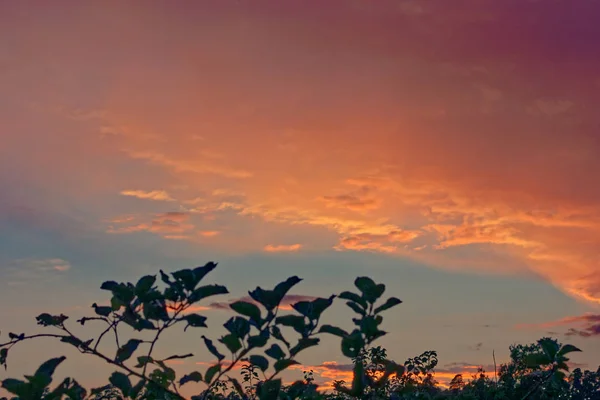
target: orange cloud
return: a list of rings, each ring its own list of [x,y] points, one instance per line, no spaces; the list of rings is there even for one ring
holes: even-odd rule
[[[8,131],[0,156],[12,172],[60,199],[72,199],[93,209],[104,207],[95,201],[138,181],[141,187],[161,187],[165,191],[126,190],[128,196],[165,201],[176,197],[191,214],[215,218],[209,228],[194,220],[153,223],[152,217],[114,224],[109,232],[154,232],[168,239],[203,240],[201,231],[228,231],[211,242],[236,251],[253,251],[281,239],[281,232],[310,231],[305,247],[321,246],[346,251],[376,251],[415,259],[440,268],[475,268],[492,273],[529,273],[543,278],[564,292],[583,301],[600,304],[600,186],[596,184],[600,165],[599,117],[592,106],[600,101],[597,82],[600,63],[592,37],[600,36],[598,25],[591,17],[599,12],[596,2],[587,2],[580,13],[565,13],[562,2],[505,3],[494,0],[469,1],[469,9],[438,0],[416,5],[385,1],[336,7],[335,12],[313,7],[277,6],[263,12],[237,5],[217,6],[190,5],[168,14],[150,6],[134,26],[115,25],[108,38],[96,34],[118,14],[139,16],[134,7],[82,6],[82,13],[93,13],[96,23],[82,26],[56,13],[51,20],[35,13],[21,19],[16,10],[2,16],[16,48],[29,48],[34,60],[9,60],[1,82],[7,90],[37,101],[30,107],[15,99],[1,116]],[[97,109],[69,108],[71,104],[89,104],[78,91],[60,90],[53,84],[64,80],[21,65],[23,61],[34,66],[51,65],[104,89],[89,95],[98,99]],[[155,47],[151,28],[159,16],[165,25],[170,46]],[[61,43],[59,53],[47,53],[48,43]],[[29,36],[27,32],[46,27],[44,37]],[[137,53],[111,43],[134,43]],[[242,15],[245,29],[229,29]],[[392,232],[412,232],[410,238],[393,238]],[[218,24],[197,24],[198,18],[214,19]],[[281,22],[293,16],[295,23],[283,29]],[[163,61],[186,58],[185,66]],[[56,20],[69,29],[51,29]],[[158,61],[162,68],[148,68]],[[69,62],[75,55],[82,63]]]
[[[139,222],[140,217],[131,217],[125,218],[121,217],[117,219],[110,220],[111,224],[106,232],[118,234],[140,232],[146,231],[162,235],[166,239],[182,240],[191,238],[191,236],[183,234],[194,229],[194,225],[189,223],[189,213],[181,212],[168,212],[153,215],[150,222]]]
[[[275,245],[269,244],[264,247],[264,251],[269,252],[275,253],[282,252],[295,252],[299,250],[302,246],[301,244],[281,245]]]
[[[218,231],[200,231],[199,234],[205,237],[211,237],[219,235],[222,232]]]
[[[207,163],[195,160],[189,160],[175,159],[158,152],[144,152],[128,151],[129,156],[135,159],[139,159],[146,160],[151,163],[161,165],[172,169],[176,172],[190,172],[204,174],[206,173],[218,175],[229,178],[243,179],[251,177],[252,173],[248,171],[235,169],[224,166],[217,165],[213,162]]]

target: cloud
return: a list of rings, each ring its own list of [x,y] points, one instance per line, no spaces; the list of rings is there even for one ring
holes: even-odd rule
[[[148,152],[126,151],[131,158],[145,160],[153,164],[161,165],[172,169],[176,172],[189,172],[203,174],[215,174],[226,178],[243,179],[251,177],[253,174],[248,171],[219,165],[214,162],[204,162],[196,160],[185,160],[172,158],[164,154],[157,152]]]
[[[18,7],[3,13],[0,28],[9,32],[9,47],[33,49],[30,56],[14,61],[0,83],[8,92],[20,94],[0,110],[6,133],[0,155],[3,185],[18,176],[30,194],[44,192],[43,202],[30,195],[31,202],[52,211],[84,204],[84,215],[111,215],[115,204],[99,201],[136,181],[139,187],[178,188],[176,198],[190,199],[190,213],[215,218],[212,225],[201,226],[193,220],[152,223],[154,217],[145,215],[127,223],[113,223],[113,232],[154,232],[168,239],[207,240],[200,232],[227,231],[210,240],[238,252],[261,249],[262,245],[307,232],[303,246],[334,248],[341,251],[370,251],[411,258],[435,267],[540,277],[578,300],[600,304],[600,186],[595,184],[600,166],[599,116],[592,107],[600,101],[597,83],[600,58],[596,51],[600,28],[594,17],[600,10],[597,2],[577,2],[577,12],[568,12],[566,2],[466,1],[462,7],[443,0],[401,2],[387,0],[322,9],[317,6],[277,5],[265,13],[240,5],[212,6],[191,4],[165,17],[158,7],[149,7],[135,27],[112,24],[115,12],[134,13],[134,9],[82,6],[82,13],[94,13],[94,23],[82,26],[53,10],[51,19],[37,12],[21,18]],[[171,30],[157,48],[150,28],[158,15]],[[130,189],[131,196],[164,201],[174,197],[167,193]],[[196,52],[198,46],[212,49],[216,37],[220,47],[208,55]],[[95,84],[78,91],[72,77]],[[393,238],[390,232],[411,232],[412,240]],[[244,30],[227,29],[243,15]],[[26,33],[46,26],[44,37],[32,37]],[[107,37],[96,34],[109,23],[113,28]],[[162,61],[184,58],[189,61],[183,66]],[[136,54],[114,43],[135,44]],[[217,24],[198,24],[199,17],[221,22]],[[59,21],[66,29],[54,29],[48,21]],[[91,98],[102,99],[102,104],[89,104]],[[292,15],[295,24],[281,26]],[[160,61],[163,68],[146,68]],[[50,73],[41,66],[55,65]],[[77,40],[67,34],[77,30]],[[196,78],[200,68],[205,79]]]
[[[201,231],[198,233],[202,236],[207,237],[213,237],[218,235],[222,232],[214,230],[213,230],[211,231]]]
[[[393,230],[385,234],[360,233],[342,238],[339,243],[335,248],[339,250],[369,250],[387,253],[395,253],[399,251],[397,244],[404,244],[412,241],[422,235],[422,233],[417,231]]]
[[[59,275],[64,274],[72,268],[72,265],[66,260],[59,258],[27,258],[8,261],[3,266],[4,281],[11,286],[17,286],[34,281],[41,281],[55,278]]]
[[[194,225],[189,222],[190,214],[185,212],[167,212],[153,215],[149,222],[141,222],[146,218],[138,216],[132,216],[120,217],[116,219],[109,220],[110,224],[107,231],[108,233],[121,234],[140,232],[150,232],[158,234],[168,239],[185,239],[193,237],[184,233],[194,230]]]
[[[121,195],[139,198],[140,199],[145,199],[159,201],[175,201],[166,191],[160,190],[147,191],[137,190],[125,190],[120,192]]]
[[[273,253],[284,252],[295,252],[299,250],[302,246],[301,244],[281,245],[275,245],[269,244],[264,247],[264,251]]]
[[[349,193],[332,196],[324,196],[320,199],[329,207],[334,207],[343,208],[355,211],[363,211],[375,209],[379,207],[380,201],[376,198],[372,196],[372,192],[373,188],[368,186],[363,186]]]
[[[569,326],[567,331],[563,334],[566,336],[577,336],[585,338],[600,336],[600,314],[586,313],[586,314],[575,316],[570,316],[554,321],[537,324],[520,324],[516,326],[519,329],[546,329],[551,327],[564,326]]]

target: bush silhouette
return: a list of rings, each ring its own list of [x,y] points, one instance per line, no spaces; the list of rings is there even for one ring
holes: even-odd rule
[[[440,388],[433,372],[438,362],[436,351],[428,351],[401,364],[388,359],[386,350],[372,344],[387,333],[381,329],[384,312],[402,303],[397,297],[383,298],[386,287],[365,276],[355,279],[355,290],[293,304],[293,314],[280,315],[280,305],[291,288],[302,281],[294,275],[269,290],[258,287],[248,293],[252,301],[236,301],[229,305],[234,314],[224,325],[227,333],[216,340],[201,335],[202,343],[217,360],[204,371],[192,371],[178,378],[167,361],[190,358],[194,354],[174,355],[161,359],[155,357],[156,346],[164,331],[181,324],[185,331],[207,328],[207,317],[189,311],[191,307],[210,297],[229,293],[226,287],[218,284],[202,284],[203,280],[218,264],[210,262],[196,268],[143,276],[135,283],[104,282],[100,287],[111,294],[109,305],[92,304],[94,314],[77,320],[80,325],[101,324],[102,331],[93,339],[76,336],[68,325],[69,316],[42,314],[35,318],[40,326],[54,329],[52,333],[23,334],[9,333],[9,341],[0,345],[0,363],[6,368],[10,348],[24,341],[50,337],[116,367],[105,386],[89,390],[84,389],[75,379],[68,378],[52,388],[52,375],[64,360],[64,356],[47,360],[31,375],[23,379],[4,379],[1,387],[14,395],[13,399],[33,400],[78,399],[183,399],[180,390],[183,385],[201,384],[193,400],[218,399],[385,399],[449,398],[466,399],[600,399],[600,369],[596,372],[576,370],[568,376],[567,354],[581,350],[569,344],[563,345],[550,338],[543,338],[533,345],[511,347],[511,362],[501,365],[497,378],[492,380],[482,371],[467,382],[458,374],[451,382],[449,388]],[[319,345],[322,334],[339,337],[341,353],[353,361],[352,382],[336,381],[332,393],[319,392],[311,371],[305,371],[304,378],[286,386],[278,375],[299,362],[295,359],[305,349]],[[321,322],[322,314],[337,300],[343,301],[356,314],[351,331]],[[109,333],[115,337],[116,351],[110,355],[100,351],[99,346]],[[133,335],[150,334],[153,339],[132,338],[121,344],[119,327],[127,326]],[[241,382],[231,372],[236,367],[241,367]],[[226,353],[233,361],[225,363]]]

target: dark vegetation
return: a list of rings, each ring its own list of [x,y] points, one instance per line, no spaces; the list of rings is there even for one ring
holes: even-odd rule
[[[206,327],[207,318],[187,310],[208,297],[229,293],[223,285],[201,285],[201,280],[217,266],[211,262],[203,266],[167,274],[160,270],[160,276],[144,276],[135,283],[104,282],[100,288],[111,293],[110,306],[92,304],[94,315],[77,320],[80,325],[97,324],[102,328],[96,339],[83,338],[74,334],[65,315],[40,314],[36,322],[52,331],[32,335],[9,333],[9,341],[0,345],[0,363],[6,368],[10,350],[19,343],[41,337],[52,338],[113,365],[116,369],[105,386],[87,391],[76,380],[68,378],[57,384],[52,382],[52,375],[66,357],[53,358],[43,363],[34,373],[21,379],[3,379],[2,387],[14,395],[13,399],[33,400],[44,399],[182,399],[181,386],[197,384],[197,394],[191,399],[257,399],[264,400],[287,399],[567,399],[577,400],[600,399],[600,371],[569,370],[567,354],[581,350],[550,338],[542,338],[535,344],[510,346],[510,362],[500,365],[491,378],[482,371],[471,377],[455,376],[448,388],[440,388],[433,372],[438,362],[436,352],[428,351],[401,364],[388,359],[385,349],[372,344],[387,333],[381,329],[383,313],[402,303],[397,297],[382,298],[386,287],[364,276],[355,280],[356,292],[346,291],[329,297],[297,302],[292,306],[295,312],[283,315],[278,307],[290,289],[302,280],[294,276],[268,290],[258,287],[249,293],[254,302],[236,301],[229,306],[235,314],[224,325],[228,333],[214,341],[203,335],[198,337],[217,360],[204,371],[192,371],[179,378],[168,364],[169,360],[189,358],[193,354],[175,355],[161,359],[155,358],[156,345],[164,331],[180,324],[189,333]],[[354,363],[352,382],[337,381],[333,391],[319,392],[311,371],[305,371],[304,378],[285,386],[280,377],[281,372],[299,362],[295,360],[303,350],[318,345],[323,334],[339,337],[341,352]],[[351,331],[320,322],[322,314],[335,299],[343,301],[356,313]],[[109,338],[115,341],[116,351],[111,354],[100,352],[99,343]],[[126,328],[131,336],[126,342],[119,337]],[[234,377],[233,369],[241,367],[241,379]],[[144,334],[151,339],[135,338]],[[225,361],[227,353],[232,361]]]

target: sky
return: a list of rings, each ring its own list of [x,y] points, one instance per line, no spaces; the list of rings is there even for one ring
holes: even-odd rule
[[[327,296],[353,288],[354,277],[367,275],[387,286],[386,294],[399,297],[404,303],[388,312],[383,324],[389,333],[380,342],[398,362],[428,350],[438,350],[440,379],[479,365],[490,368],[493,350],[499,362],[507,361],[509,344],[530,343],[547,334],[584,349],[572,361],[594,370],[600,353],[600,115],[594,106],[600,103],[600,3],[583,0],[385,0],[227,1],[165,2],[1,2],[0,13],[0,314],[2,337],[9,331],[38,331],[33,316],[45,311],[77,316],[92,312],[90,304],[109,300],[99,287],[103,280],[133,281],[143,275],[219,262],[209,281],[226,285],[232,294],[217,300],[222,303],[244,296],[256,286],[270,287],[294,274],[304,279],[292,293],[298,296]],[[82,382],[100,385],[107,368],[99,362],[45,341],[15,349],[4,377],[28,373],[47,357],[69,354],[60,373],[76,375]],[[348,364],[334,339],[299,359],[317,372],[318,383],[342,376]],[[196,357],[176,366],[184,373],[212,362],[197,332],[174,332],[159,351],[167,355],[192,349]],[[217,339],[220,325],[231,314],[207,303],[208,335]],[[330,322],[350,329],[350,312],[337,304],[325,315]],[[301,370],[288,376],[301,379]]]

